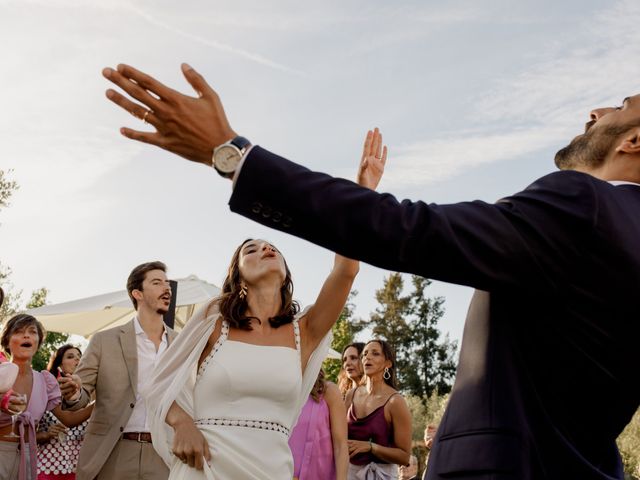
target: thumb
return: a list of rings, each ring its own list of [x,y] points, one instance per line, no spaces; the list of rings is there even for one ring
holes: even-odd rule
[[[181,66],[182,72],[186,79],[192,87],[195,90],[199,97],[204,97],[209,96],[215,93],[202,76],[197,72],[189,65],[184,62]]]

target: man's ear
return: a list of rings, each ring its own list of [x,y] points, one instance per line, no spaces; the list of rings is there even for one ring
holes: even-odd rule
[[[143,295],[141,291],[137,289],[135,289],[131,291],[131,295],[135,298],[138,303],[143,299]]]
[[[623,138],[620,144],[616,147],[615,151],[618,153],[635,154],[640,154],[640,127],[636,127],[626,134]]]

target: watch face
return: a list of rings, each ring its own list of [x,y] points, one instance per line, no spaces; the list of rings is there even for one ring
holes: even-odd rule
[[[214,160],[216,169],[222,172],[227,173],[234,172],[241,158],[240,151],[235,147],[231,145],[222,145],[215,151]]]

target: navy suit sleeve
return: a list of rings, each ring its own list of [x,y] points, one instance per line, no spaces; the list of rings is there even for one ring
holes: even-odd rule
[[[314,172],[255,146],[244,163],[230,201],[231,210],[267,226],[305,239],[348,257],[361,260],[385,269],[410,273],[485,290],[497,288],[526,287],[541,291],[555,291],[568,262],[579,261],[581,242],[593,232],[597,209],[595,190],[590,176],[576,172],[558,172],[542,178],[522,192],[492,204],[479,201],[440,205],[398,200],[390,194],[381,194],[359,186],[353,182]]]

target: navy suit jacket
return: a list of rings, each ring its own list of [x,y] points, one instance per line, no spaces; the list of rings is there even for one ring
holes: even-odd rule
[[[392,195],[373,192],[348,181],[313,172],[255,146],[243,165],[229,204],[232,210],[265,225],[299,236],[343,255],[385,268],[476,288],[465,325],[458,370],[448,406],[430,456],[427,479],[542,479],[581,480],[622,478],[622,467],[615,441],[640,404],[640,384],[637,373],[640,360],[640,187],[633,185],[614,186],[581,172],[559,171],[539,179],[523,191],[493,204],[478,201],[446,205],[396,200]]]

